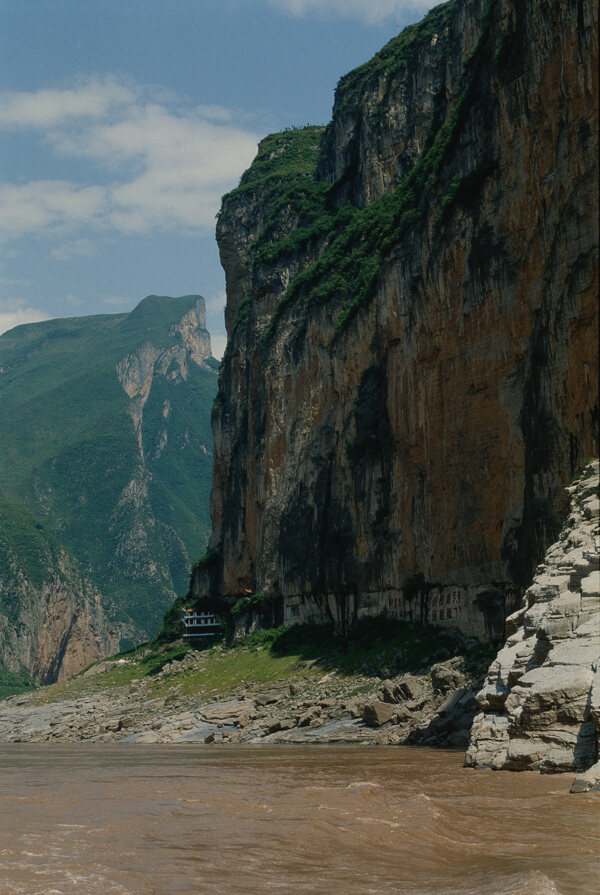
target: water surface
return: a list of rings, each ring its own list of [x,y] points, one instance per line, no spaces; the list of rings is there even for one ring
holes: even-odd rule
[[[569,795],[570,775],[555,777],[462,769],[463,753],[392,747],[195,746],[85,745],[75,746],[0,744],[0,895],[134,895],[304,893],[327,895],[594,895],[600,890],[597,855],[600,799],[596,794]]]

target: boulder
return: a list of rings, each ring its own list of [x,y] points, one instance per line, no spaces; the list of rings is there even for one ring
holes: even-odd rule
[[[414,700],[418,699],[423,695],[424,687],[422,682],[417,678],[410,674],[405,674],[394,688],[394,693],[398,695],[396,701],[405,700]]]
[[[362,717],[366,724],[371,727],[379,727],[393,720],[396,715],[396,711],[395,706],[377,699],[376,701],[366,704],[363,709]]]
[[[464,674],[451,662],[445,662],[433,665],[431,669],[431,678],[434,689],[442,693],[446,693],[455,690],[464,686],[465,680]]]
[[[312,722],[320,717],[321,713],[321,709],[317,706],[314,706],[308,710],[297,718],[296,725],[299,727],[306,727],[310,726]]]
[[[591,791],[596,792],[600,791],[600,760],[586,771],[577,775],[570,789],[570,793],[578,793]]]
[[[296,719],[278,719],[269,724],[265,724],[265,733],[268,735],[282,731],[290,730],[296,726]]]

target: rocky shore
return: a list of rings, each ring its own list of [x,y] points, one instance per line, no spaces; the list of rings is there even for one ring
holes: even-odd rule
[[[183,695],[180,691],[191,675],[198,674],[210,659],[206,653],[190,652],[182,661],[169,663],[155,678],[135,681],[119,688],[98,686],[110,663],[101,663],[91,668],[82,678],[77,693],[48,700],[44,691],[11,697],[0,703],[0,742],[49,743],[53,742],[210,743],[341,743],[388,744],[406,743],[466,748],[470,724],[476,708],[475,693],[482,680],[482,668],[457,655],[414,674],[406,673],[384,679],[304,669],[302,678],[274,681],[251,689],[239,688],[229,695],[206,698]],[[121,668],[126,668],[128,659],[120,659]]]
[[[549,772],[580,770],[588,772],[576,783],[576,791],[600,786],[600,765],[597,761],[600,730],[600,536],[599,463],[595,461],[586,466],[581,477],[567,489],[571,498],[570,512],[558,540],[548,550],[525,597],[523,607],[507,619],[508,640],[489,669],[485,684],[476,699],[480,709],[474,720],[467,757],[469,766],[516,770],[533,769]]]

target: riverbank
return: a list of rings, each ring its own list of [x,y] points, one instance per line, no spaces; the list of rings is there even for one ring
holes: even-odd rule
[[[0,742],[266,743],[316,743],[413,744],[466,748],[469,730],[476,709],[475,694],[481,685],[494,649],[464,636],[432,628],[416,629],[409,625],[371,620],[359,624],[355,633],[346,641],[333,640],[326,631],[310,626],[262,631],[232,645],[216,644],[199,652],[180,642],[152,648],[147,646],[132,653],[97,663],[71,681],[10,697],[0,703]]]

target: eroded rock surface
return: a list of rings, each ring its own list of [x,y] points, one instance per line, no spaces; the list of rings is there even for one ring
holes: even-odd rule
[[[600,732],[600,543],[598,487],[600,464],[596,461],[586,467],[582,478],[570,487],[571,509],[558,541],[549,548],[531,586],[526,593],[523,607],[507,619],[508,639],[490,668],[484,686],[476,697],[481,711],[474,719],[466,761],[469,766],[515,769],[537,769],[550,772],[589,768],[598,758],[598,739]],[[593,772],[581,785],[585,786],[594,776]]]
[[[215,440],[211,546],[218,560],[209,572],[199,568],[194,583],[195,595],[224,595],[234,601],[250,592],[282,596],[286,621],[334,621],[342,630],[357,617],[379,613],[455,626],[482,639],[502,639],[504,617],[514,611],[548,545],[556,538],[566,507],[563,489],[597,448],[597,149],[597,6],[590,0],[543,4],[536,0],[466,0],[441,6],[339,82],[331,125],[267,137],[238,188],[224,199],[216,233],[227,281],[228,346],[222,365],[213,420]]]

